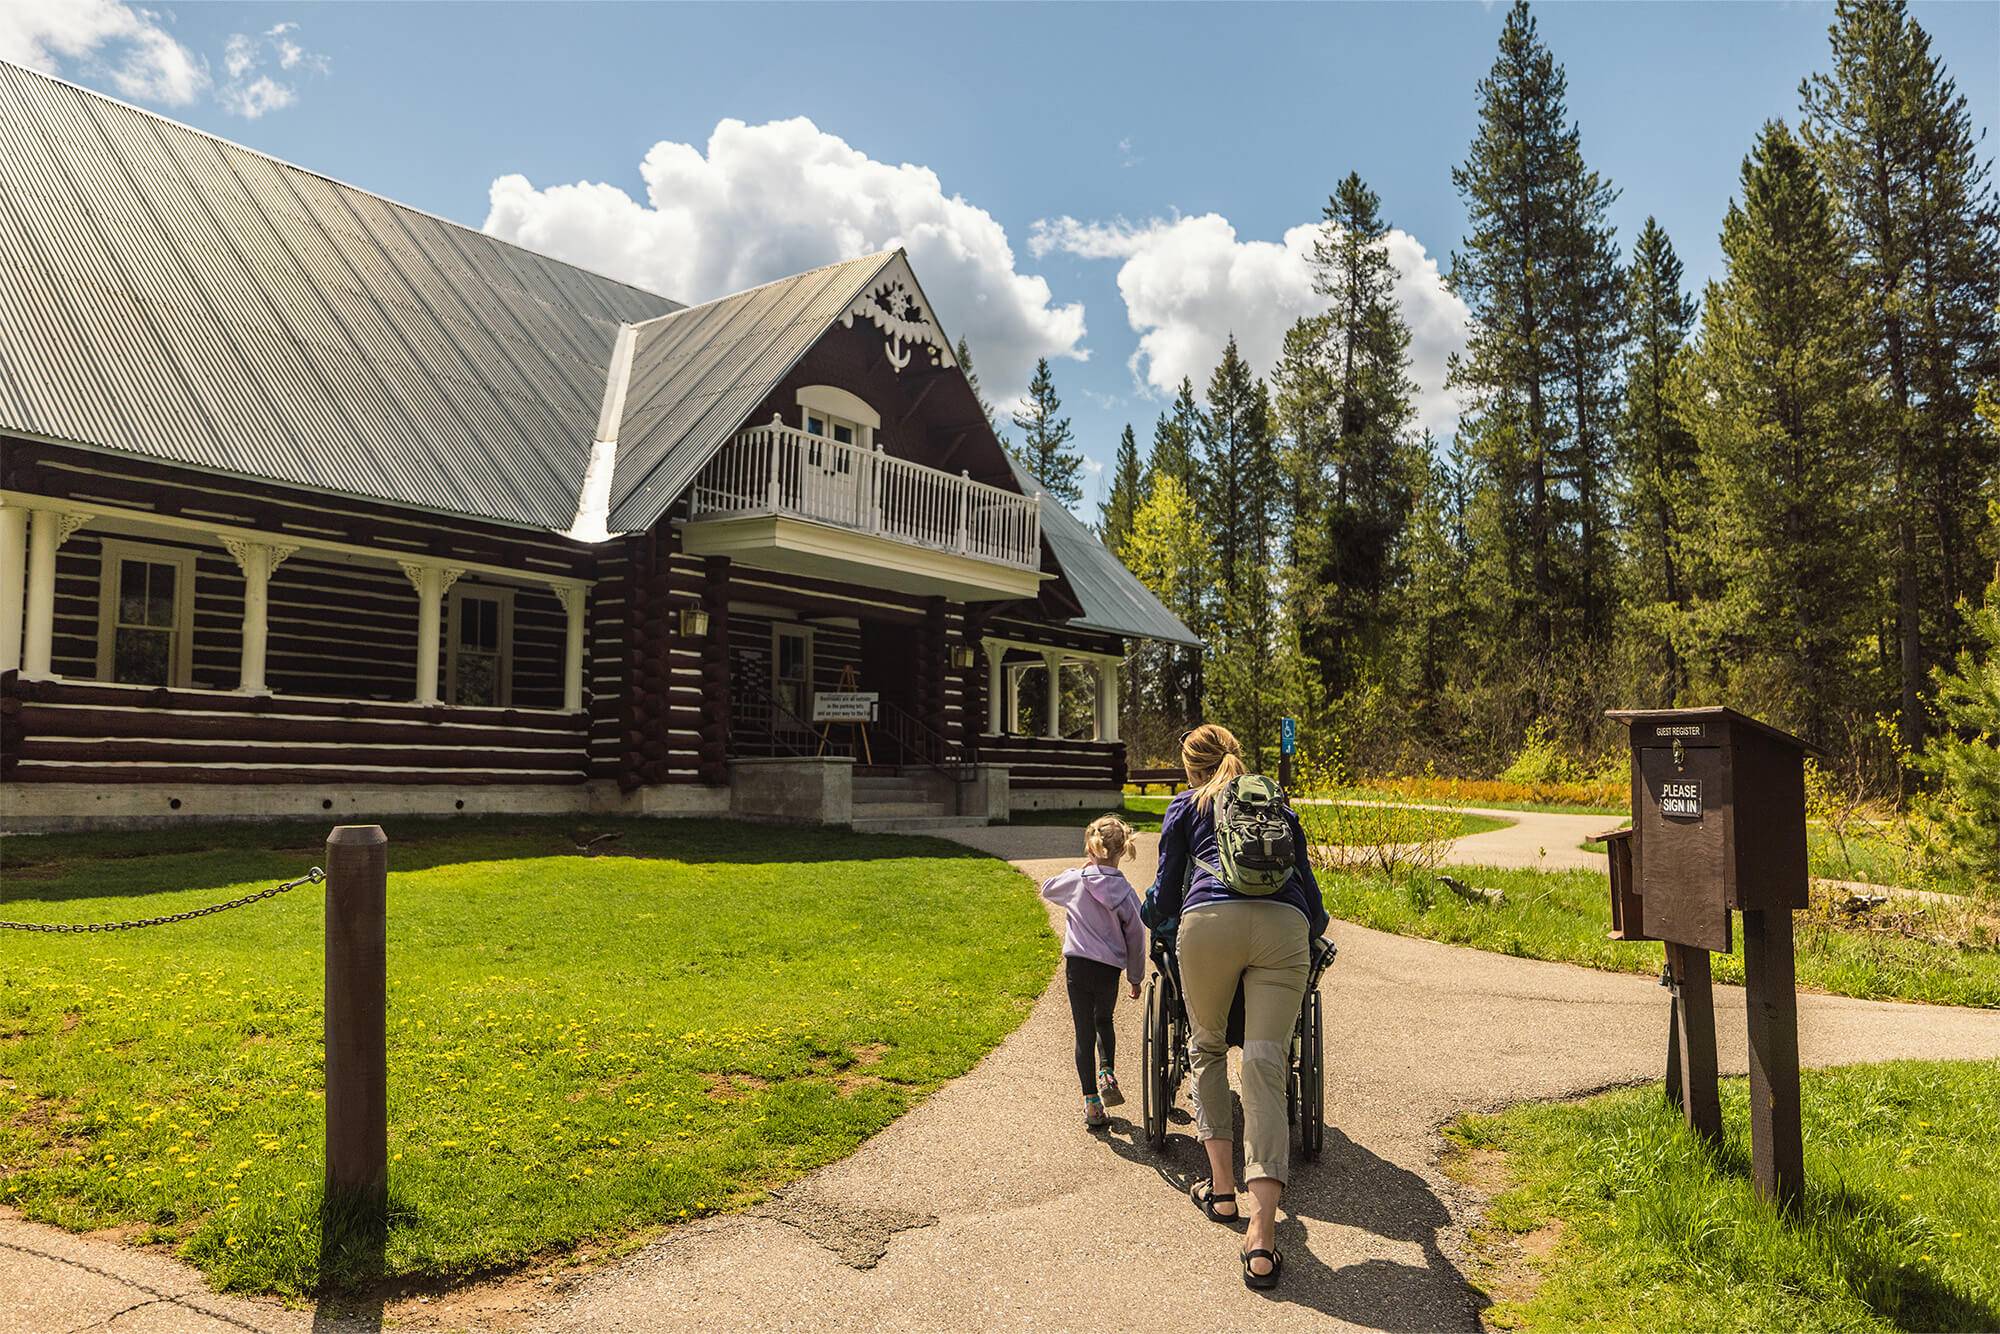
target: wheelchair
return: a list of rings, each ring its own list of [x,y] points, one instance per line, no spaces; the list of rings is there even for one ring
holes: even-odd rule
[[[1181,987],[1178,960],[1170,938],[1154,933],[1150,953],[1154,965],[1145,990],[1142,1038],[1143,1118],[1146,1140],[1155,1151],[1165,1148],[1169,1113],[1180,1087],[1190,1072],[1190,1029]],[[1286,1086],[1288,1122],[1297,1127],[1301,1156],[1316,1161],[1322,1150],[1326,1120],[1323,1000],[1319,988],[1321,977],[1338,953],[1333,941],[1321,938],[1312,942],[1308,981],[1290,1043]],[[1229,1017],[1228,1038],[1230,1046],[1242,1045],[1244,997],[1240,985]]]

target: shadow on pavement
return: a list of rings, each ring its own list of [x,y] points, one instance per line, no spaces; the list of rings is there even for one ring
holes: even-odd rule
[[[1280,1211],[1278,1242],[1285,1259],[1285,1277],[1278,1288],[1260,1295],[1274,1302],[1295,1304],[1359,1326],[1390,1331],[1478,1330],[1484,1301],[1442,1251],[1438,1233],[1451,1222],[1447,1209],[1420,1175],[1392,1164],[1329,1126],[1322,1155],[1316,1163],[1293,1159],[1293,1176]],[[1152,1169],[1161,1180],[1160,1209],[1192,1208],[1186,1197],[1192,1183],[1208,1174],[1206,1155],[1189,1130],[1190,1118],[1178,1107],[1173,1118],[1183,1129],[1170,1130],[1164,1151],[1156,1153],[1145,1144],[1141,1128],[1130,1118],[1115,1118],[1104,1138],[1118,1156]],[[1342,1265],[1333,1254],[1336,1226],[1360,1229],[1384,1240],[1420,1248],[1423,1265],[1376,1257]],[[1241,1232],[1233,1229],[1226,1240],[1218,1235],[1216,1263],[1233,1266]],[[1317,1252],[1312,1245],[1315,1231],[1323,1237]]]

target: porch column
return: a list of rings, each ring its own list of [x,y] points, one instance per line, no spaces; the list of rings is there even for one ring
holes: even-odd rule
[[[420,598],[419,607],[416,654],[416,703],[433,704],[440,702],[438,672],[442,602],[445,592],[464,573],[462,569],[421,564],[416,562],[398,562]]]
[[[36,679],[52,678],[52,645],[57,551],[72,533],[87,521],[87,516],[54,509],[35,508],[29,529],[27,577],[22,654],[22,675]]]
[[[1046,667],[1046,713],[1044,735],[1048,740],[1062,740],[1060,721],[1061,682],[1060,673],[1062,654],[1051,651],[1044,651],[1043,656]]]
[[[25,595],[28,510],[21,505],[0,502],[0,671],[15,670],[21,666],[22,631]]]
[[[258,543],[235,537],[223,537],[223,544],[238,564],[244,579],[244,608],[241,629],[241,652],[238,691],[255,695],[269,693],[266,681],[266,656],[268,637],[268,587],[270,576],[283,561],[298,550],[297,546]]]
[[[982,642],[987,664],[987,694],[988,714],[986,734],[996,736],[1002,734],[1005,681],[1003,669],[1004,647],[987,640]]]
[[[1097,739],[1101,742],[1116,743],[1119,739],[1119,679],[1118,664],[1112,660],[1100,658],[1095,662],[1096,680],[1096,723]]]
[[[583,673],[586,590],[580,585],[560,584],[551,587],[567,615],[564,673],[564,709],[573,713],[583,709]]]

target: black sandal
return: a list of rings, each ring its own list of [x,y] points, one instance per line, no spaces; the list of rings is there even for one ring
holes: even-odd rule
[[[1213,1191],[1211,1179],[1203,1179],[1192,1183],[1189,1193],[1190,1198],[1204,1213],[1210,1221],[1226,1225],[1232,1225],[1242,1221],[1240,1206],[1236,1213],[1226,1214],[1218,1213],[1215,1207],[1219,1202],[1235,1203],[1237,1198],[1234,1193],[1217,1193]],[[1203,1187],[1209,1188],[1205,1193]]]
[[[1281,1251],[1258,1248],[1240,1252],[1243,1269],[1243,1278],[1247,1288],[1265,1290],[1276,1287],[1282,1270],[1283,1260]],[[1272,1263],[1268,1273],[1258,1274],[1250,1266],[1256,1257],[1264,1257]]]

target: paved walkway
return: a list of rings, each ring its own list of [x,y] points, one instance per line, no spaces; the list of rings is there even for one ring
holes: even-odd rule
[[[534,1311],[487,1304],[478,1324],[558,1333],[675,1330],[699,1323],[729,1329],[1177,1328],[1198,1325],[1474,1330],[1478,1306],[1459,1269],[1463,1226],[1474,1205],[1436,1171],[1437,1126],[1459,1110],[1572,1094],[1661,1075],[1666,1018],[1665,994],[1649,979],[1478,952],[1334,924],[1342,955],[1328,975],[1330,1136],[1321,1163],[1298,1166],[1279,1231],[1288,1260],[1285,1284],[1272,1295],[1245,1291],[1232,1255],[1237,1235],[1203,1221],[1183,1195],[1204,1161],[1183,1113],[1165,1154],[1155,1158],[1128,1120],[1101,1138],[1081,1130],[1064,995],[1052,988],[1020,1029],[982,1063],[843,1160],[809,1176],[760,1209],[682,1229]],[[379,1329],[380,1319],[352,1320],[208,1294],[199,1276],[170,1259],[0,1216],[0,1334],[97,1329],[187,1332]],[[2000,1013],[1801,996],[1801,1056],[1813,1066],[1906,1057],[2000,1058]],[[1602,865],[1574,844],[1610,823],[1603,817],[1536,817],[1465,841],[1454,858]],[[1009,859],[1037,880],[1075,861],[1076,830],[1024,827],[965,831],[962,840]],[[1725,1074],[1744,1070],[1743,994],[1718,987],[1718,1035]],[[1119,1006],[1120,1062],[1137,1112],[1138,1005]],[[1156,839],[1142,835],[1139,865],[1150,866]]]

